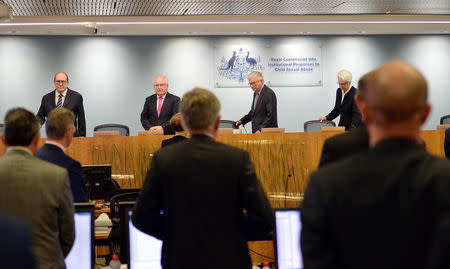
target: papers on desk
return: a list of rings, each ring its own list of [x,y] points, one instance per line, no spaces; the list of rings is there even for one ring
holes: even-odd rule
[[[109,232],[108,227],[106,226],[102,226],[100,227],[95,227],[95,234],[108,234]]]
[[[112,222],[111,220],[106,213],[103,213],[99,215],[95,221],[95,227],[98,228],[96,227],[112,226]]]

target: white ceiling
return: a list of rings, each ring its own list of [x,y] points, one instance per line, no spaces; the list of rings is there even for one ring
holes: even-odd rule
[[[385,34],[450,34],[450,0],[315,0],[159,0],[155,1],[135,0],[5,0],[13,9],[14,19],[8,23],[0,23],[0,35],[176,35],[362,35]]]

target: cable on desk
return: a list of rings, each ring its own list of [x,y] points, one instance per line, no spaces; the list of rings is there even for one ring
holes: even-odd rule
[[[263,257],[266,258],[273,260],[274,260],[274,258],[266,256],[255,251],[249,248],[248,249],[249,251],[255,253],[255,254]]]

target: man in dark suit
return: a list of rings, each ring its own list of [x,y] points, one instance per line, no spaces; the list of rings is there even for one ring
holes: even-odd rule
[[[268,87],[264,84],[264,79],[261,73],[256,71],[254,71],[249,74],[248,78],[250,86],[254,92],[252,104],[251,109],[248,114],[243,117],[234,124],[237,126],[244,124],[244,125],[250,121],[252,122],[252,133],[257,133],[261,132],[261,128],[267,128],[278,127],[277,118],[277,103],[276,96],[272,89]]]
[[[352,78],[352,74],[346,70],[342,70],[337,74],[339,87],[336,92],[336,98],[335,105],[333,109],[329,114],[324,117],[320,117],[318,120],[322,121],[325,120],[334,120],[337,116],[341,116],[338,125],[339,126],[344,126],[346,131],[352,129],[350,128],[356,127],[360,124],[361,118],[360,113],[354,101],[354,96],[356,93],[356,89],[351,84]]]
[[[157,151],[154,155],[132,217],[133,224],[140,230],[163,240],[162,255],[162,265],[164,269],[186,267],[186,262],[195,258],[195,268],[200,269],[239,269],[243,268],[250,269],[251,265],[246,241],[252,238],[264,238],[272,231],[274,224],[274,216],[269,202],[259,181],[256,176],[254,167],[247,152],[215,141],[220,121],[220,104],[216,96],[209,91],[202,89],[195,89],[186,93],[181,102],[180,109],[182,116],[183,125],[191,138]]]
[[[67,170],[34,157],[37,151],[40,137],[39,132],[39,120],[33,113],[21,108],[15,108],[8,111],[5,117],[5,127],[1,142],[7,147],[6,153],[0,158],[0,211],[24,221],[31,230],[32,234],[32,248],[38,268],[49,268],[62,269],[66,267],[64,259],[68,254],[74,242],[75,237],[74,222],[74,208]]]
[[[356,102],[361,112],[369,134],[369,143],[370,149],[326,166],[311,175],[305,194],[301,212],[302,229],[301,239],[304,267],[312,269],[319,268],[429,268],[429,264],[437,264],[433,259],[437,257],[433,252],[440,253],[435,247],[441,224],[450,215],[450,163],[427,152],[421,138],[420,129],[430,113],[430,106],[427,100],[427,85],[423,76],[413,67],[401,61],[393,61],[387,63],[375,71],[373,83],[366,89],[366,93],[357,97]]]
[[[37,115],[40,120],[41,127],[45,123],[48,113],[53,109],[57,107],[62,107],[66,108],[70,110],[74,113],[75,117],[74,124],[76,128],[75,137],[86,137],[85,111],[84,113],[83,100],[81,94],[68,88],[69,81],[67,73],[61,72],[55,74],[54,80],[55,90],[43,96],[41,101],[41,105],[37,114]]]
[[[444,148],[445,154],[448,159],[450,159],[450,128],[448,128],[448,130],[447,128],[445,132],[444,143]]]
[[[0,228],[2,247],[0,247],[0,268],[19,269],[34,269],[36,267],[31,247],[31,234],[25,224],[20,221],[0,213]]]
[[[182,135],[184,130],[182,126],[181,119],[181,113],[178,112],[171,118],[170,123],[171,128],[174,130],[176,135],[168,139],[163,140],[161,144],[161,147],[163,147],[179,142],[183,141],[187,139],[184,135]]]
[[[360,123],[358,127],[352,129],[348,132],[331,137],[325,140],[322,150],[321,159],[319,164],[319,168],[325,165],[344,158],[369,148],[369,140],[366,127],[363,123]],[[364,95],[366,89],[371,82],[370,82],[373,76],[373,72],[369,72],[362,77],[358,82],[358,93],[354,95],[356,99],[360,94]]]
[[[158,132],[162,132],[167,135],[168,134],[173,134],[175,133],[170,126],[170,120],[172,116],[178,112],[178,108],[180,100],[180,97],[168,93],[168,81],[166,77],[162,76],[157,76],[154,80],[154,84],[155,94],[152,95],[146,98],[140,120],[143,127],[146,130]]]
[[[71,143],[75,128],[73,124],[75,116],[70,110],[63,108],[54,108],[48,115],[46,125],[46,129],[47,139],[45,145],[37,152],[36,156],[40,159],[55,164],[68,170],[70,183],[73,196],[74,203],[84,202],[88,202],[86,194],[86,189],[82,174],[81,164],[64,153],[65,151]]]

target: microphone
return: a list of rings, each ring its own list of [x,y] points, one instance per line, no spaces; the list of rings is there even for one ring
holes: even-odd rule
[[[286,208],[287,196],[287,190],[289,179],[292,175],[290,174],[288,174],[286,178],[285,185],[285,195],[284,204],[284,208]]]

